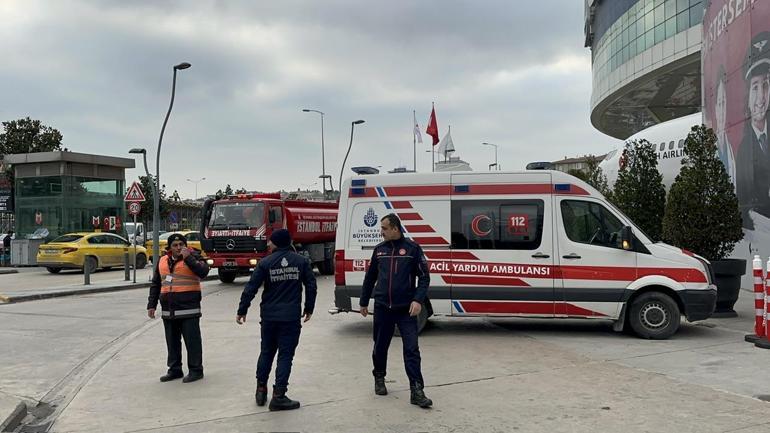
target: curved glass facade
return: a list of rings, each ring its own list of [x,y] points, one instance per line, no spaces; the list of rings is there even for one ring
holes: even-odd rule
[[[595,79],[602,80],[608,76],[611,72],[651,47],[685,30],[702,23],[705,0],[639,0],[614,22],[593,47],[593,67]]]

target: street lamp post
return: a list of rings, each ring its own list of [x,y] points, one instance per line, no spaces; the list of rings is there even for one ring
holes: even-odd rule
[[[494,146],[495,150],[495,163],[489,165],[491,171],[491,167],[494,166],[496,170],[500,170],[500,167],[499,167],[497,155],[498,155],[497,150],[498,152],[498,145],[491,143],[489,143],[485,142],[481,145]]]
[[[357,120],[352,122],[351,123],[351,134],[350,143],[344,159],[341,167],[339,179],[339,190],[340,196],[342,192],[341,189],[342,178],[345,164],[351,150],[352,146],[353,138],[353,134],[355,125],[361,124],[365,122],[364,120]]]
[[[185,62],[173,66],[173,73],[172,90],[170,104],[160,133],[156,155],[156,170],[154,196],[153,203],[154,207],[153,218],[153,257],[156,258],[160,257],[159,250],[160,211],[159,193],[160,187],[159,175],[160,171],[160,158],[163,135],[174,103],[176,79],[177,71],[189,68],[192,64]],[[153,264],[155,270],[157,270],[159,260],[154,259]]]
[[[325,161],[324,138],[324,113],[321,111],[313,109],[302,109],[303,112],[312,112],[320,114],[321,124],[321,134],[322,156],[322,175],[318,177],[321,178],[323,183],[323,189],[324,197],[326,197],[327,190],[326,185],[326,180],[329,179],[329,188],[333,190],[333,186],[331,182],[331,177],[325,173]]]
[[[198,183],[206,179],[207,178],[203,177],[202,178],[195,180],[187,178],[186,181],[188,181],[195,184],[195,193],[194,200],[196,200],[198,199],[197,188],[198,187]]]

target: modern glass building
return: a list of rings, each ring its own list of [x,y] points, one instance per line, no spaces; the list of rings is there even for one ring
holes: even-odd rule
[[[700,111],[701,97],[700,55],[702,38],[702,22],[706,0],[585,0],[585,44],[592,52],[593,93],[591,99],[591,122],[599,130],[613,137],[624,139],[652,125]]]
[[[17,239],[31,236],[34,232],[43,233],[47,230],[49,239],[68,232],[91,231],[97,226],[103,230],[119,233],[126,213],[124,204],[125,184],[125,169],[134,167],[136,162],[132,159],[59,151],[24,154],[5,155],[5,162],[12,164],[15,180],[14,196]]]

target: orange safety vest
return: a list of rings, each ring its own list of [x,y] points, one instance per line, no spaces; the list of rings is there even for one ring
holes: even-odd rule
[[[200,278],[182,261],[177,262],[174,267],[173,272],[171,272],[169,263],[171,258],[165,255],[159,264],[159,272],[161,279],[161,293],[201,291]]]

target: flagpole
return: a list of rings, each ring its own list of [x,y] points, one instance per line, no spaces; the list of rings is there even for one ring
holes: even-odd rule
[[[416,120],[416,110],[413,110],[413,125],[414,125],[412,129],[413,131],[413,168],[415,173],[417,172],[416,167],[416,138],[415,129],[417,125]]]
[[[432,156],[432,171],[435,172],[435,144],[436,143],[432,142],[431,150]],[[435,104],[436,103],[432,102],[432,115],[435,111]]]

